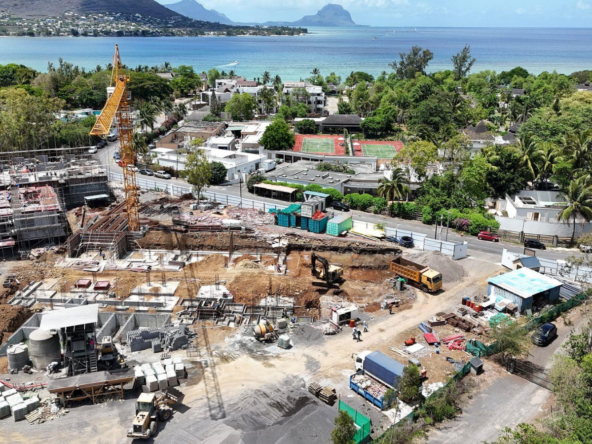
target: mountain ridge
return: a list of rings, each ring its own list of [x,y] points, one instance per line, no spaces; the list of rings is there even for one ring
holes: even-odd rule
[[[167,8],[154,0],[0,0],[0,10],[5,10],[14,15],[25,17],[51,17],[60,16],[67,12],[83,14],[94,13],[119,13],[127,15],[136,14],[162,19],[175,18],[181,18],[181,15]]]
[[[224,14],[213,9],[209,10],[207,9],[196,0],[182,0],[176,3],[168,4],[164,5],[165,7],[186,17],[197,20],[230,25],[236,24]]]

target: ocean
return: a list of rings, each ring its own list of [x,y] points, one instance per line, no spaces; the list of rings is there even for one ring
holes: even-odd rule
[[[472,71],[493,70],[499,72],[521,66],[536,74],[548,70],[568,74],[577,70],[592,69],[592,29],[526,28],[388,28],[356,27],[352,28],[309,28],[310,35],[287,37],[237,37],[97,38],[40,38],[12,37],[0,38],[0,64],[18,63],[46,72],[48,61],[56,63],[60,57],[69,62],[91,69],[99,65],[104,66],[111,61],[115,43],[119,44],[123,62],[130,67],[159,65],[167,61],[174,65],[191,65],[199,72],[215,67],[228,71],[232,69],[248,78],[260,77],[265,70],[274,75],[279,74],[283,80],[297,80],[307,77],[313,68],[318,68],[324,76],[334,72],[344,78],[352,71],[365,71],[377,76],[384,71],[390,71],[389,63],[398,59],[399,52],[407,52],[414,44],[429,49],[435,54],[428,71],[451,69],[450,57],[469,43],[473,55],[477,60]]]

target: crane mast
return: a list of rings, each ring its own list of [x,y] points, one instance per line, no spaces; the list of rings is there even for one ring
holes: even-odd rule
[[[120,72],[123,66],[121,60],[118,46],[116,44],[112,70],[111,86],[107,88],[108,99],[90,134],[103,137],[108,135],[115,119],[119,136],[121,160],[123,169],[124,189],[127,213],[128,231],[139,231],[139,202],[134,168],[135,162],[135,154],[133,144],[134,125],[131,104],[131,93],[128,88],[129,76]]]

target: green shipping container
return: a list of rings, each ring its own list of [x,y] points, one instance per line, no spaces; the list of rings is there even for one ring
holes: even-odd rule
[[[353,220],[351,215],[341,215],[334,218],[328,221],[327,226],[327,234],[334,236],[339,236],[342,232],[351,230],[353,224]]]
[[[308,230],[311,222],[311,219],[305,217],[301,217],[301,226],[300,228],[304,230]]]
[[[316,233],[321,233],[325,232],[329,218],[325,216],[325,218],[318,220],[310,219],[309,224],[309,231]]]

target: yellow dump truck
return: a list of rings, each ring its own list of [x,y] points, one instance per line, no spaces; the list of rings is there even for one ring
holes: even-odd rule
[[[410,284],[419,287],[422,291],[432,293],[436,292],[442,288],[442,275],[437,271],[433,270],[426,266],[418,264],[406,259],[401,256],[398,256],[390,261],[390,270],[406,280]]]

